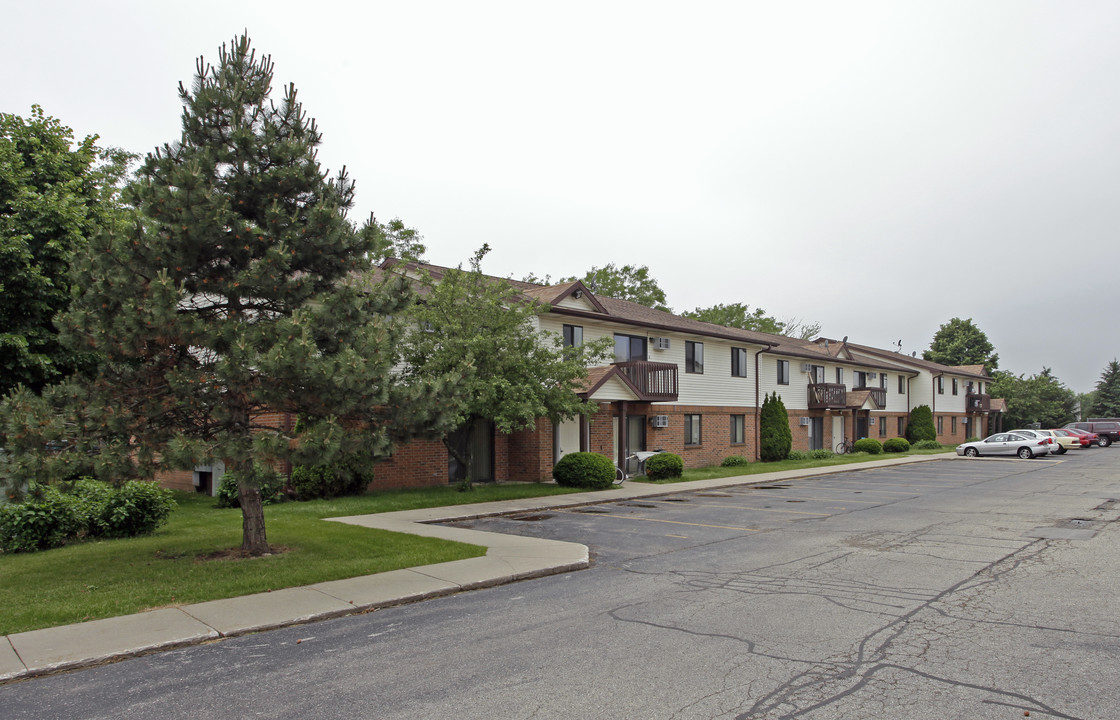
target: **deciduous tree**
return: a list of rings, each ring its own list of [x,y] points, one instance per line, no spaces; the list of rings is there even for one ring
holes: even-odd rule
[[[682,312],[683,316],[719,325],[747,330],[803,339],[810,339],[819,334],[822,326],[818,323],[808,323],[795,319],[783,321],[767,314],[765,310],[757,307],[751,310],[749,304],[734,303],[730,304],[719,304],[706,308],[697,308],[692,311]]]
[[[1003,371],[993,372],[989,390],[993,397],[1000,397],[1006,401],[1007,408],[1003,421],[1004,428],[1021,428],[1033,423],[1041,423],[1043,428],[1056,428],[1076,419],[1077,395],[1054,376],[1049,368],[1043,368],[1042,372],[1031,376],[1017,375]]]
[[[89,369],[97,362],[91,354],[62,347],[52,319],[69,305],[70,297],[70,266],[74,253],[84,247],[90,237],[122,215],[117,193],[132,156],[118,149],[103,150],[96,145],[97,136],[89,136],[76,143],[71,129],[44,112],[40,106],[33,106],[30,118],[0,112],[0,397],[21,383],[36,392],[80,369]]]
[[[666,304],[666,295],[651,275],[647,266],[627,265],[619,267],[612,262],[601,268],[593,266],[582,278],[571,277],[563,278],[557,282],[569,282],[579,279],[596,294],[630,301],[656,309],[666,311],[672,311]]]
[[[498,431],[507,433],[533,426],[537,418],[548,417],[557,422],[595,409],[576,395],[590,364],[604,360],[612,353],[610,338],[576,347],[563,347],[559,336],[538,332],[535,320],[548,307],[530,302],[506,281],[481,273],[481,262],[489,248],[485,245],[470,259],[470,269],[452,268],[437,278],[428,277],[419,300],[409,316],[416,330],[404,342],[405,377],[410,380],[424,381],[446,377],[456,378],[443,397],[451,422],[444,426],[443,443],[466,473],[464,488],[471,485],[473,420],[491,422]]]
[[[932,341],[929,349],[922,353],[925,360],[951,366],[983,365],[990,371],[998,369],[998,355],[994,353],[994,347],[985,334],[973,322],[971,318],[967,319],[954,318],[940,326]]]

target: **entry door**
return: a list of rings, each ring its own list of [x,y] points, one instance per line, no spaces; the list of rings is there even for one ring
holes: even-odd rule
[[[859,439],[868,437],[868,417],[864,415],[861,415],[856,418],[856,437],[852,440]]]
[[[554,462],[558,462],[565,454],[580,451],[580,419],[578,418],[566,420],[555,426],[554,443]]]
[[[625,452],[626,458],[637,452],[646,450],[646,416],[632,416],[627,416],[628,442]],[[613,449],[612,454],[617,467],[619,460],[617,451],[618,445],[618,436],[619,418],[613,418],[614,436],[612,445]],[[639,462],[635,459],[629,459],[626,465],[626,471],[628,475],[639,473]]]
[[[810,450],[824,449],[823,426],[823,418],[819,417],[810,417],[809,434],[809,446]]]
[[[479,418],[470,421],[452,434],[451,441],[462,446],[470,445],[472,453],[471,460],[471,482],[490,482],[494,480],[493,461],[494,430],[492,422]],[[465,469],[454,457],[449,455],[449,481],[453,483],[461,481],[466,477]]]
[[[831,443],[833,449],[843,440],[845,435],[844,422],[844,418],[841,416],[834,416],[832,423],[832,432]]]

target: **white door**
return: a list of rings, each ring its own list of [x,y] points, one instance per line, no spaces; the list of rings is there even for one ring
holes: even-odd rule
[[[832,422],[832,437],[831,442],[833,450],[844,438],[844,417],[838,415],[833,417]]]
[[[578,417],[561,422],[556,428],[554,451],[554,461],[558,461],[565,455],[572,452],[576,452],[580,450],[580,421]]]

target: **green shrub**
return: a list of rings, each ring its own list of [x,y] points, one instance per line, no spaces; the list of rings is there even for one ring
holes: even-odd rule
[[[983,438],[975,437],[977,436],[974,436],[966,438],[964,442],[978,442]]]
[[[919,449],[923,450],[930,449],[940,449],[942,448],[941,444],[934,440],[921,440],[911,445],[915,449]]]
[[[130,481],[112,491],[102,507],[98,523],[100,527],[100,534],[109,537],[132,537],[152,532],[165,522],[176,505],[170,490],[165,489],[150,481]]]
[[[7,552],[29,552],[57,547],[72,541],[92,537],[130,537],[151,532],[164,523],[175,505],[171,492],[151,482],[131,481],[116,489],[87,477],[57,487],[32,485],[25,502],[0,505],[0,550]]]
[[[807,452],[808,458],[813,459],[822,460],[831,458],[835,455],[831,450],[825,449],[818,449]]]
[[[40,486],[33,484],[25,501],[20,503],[10,503],[0,506],[0,550],[7,552],[30,552],[62,546],[70,537],[76,537],[83,528],[82,513],[78,507],[80,499],[62,493],[54,487]]]
[[[287,496],[283,493],[284,485],[284,479],[270,469],[259,473],[259,486],[263,505],[275,504],[286,500]],[[238,487],[235,475],[228,471],[222,475],[216,498],[216,508],[240,508]]]
[[[759,419],[760,443],[760,457],[763,462],[779,461],[787,458],[792,447],[792,435],[789,425],[789,418],[784,404],[775,391],[771,396],[766,396],[760,411]]]
[[[910,443],[904,438],[892,438],[887,440],[883,444],[883,450],[888,453],[904,453],[909,451],[910,447]]]
[[[584,452],[573,452],[564,456],[553,468],[553,477],[559,485],[592,489],[602,489],[610,487],[616,478],[616,469],[610,458],[596,453]]]
[[[925,440],[936,441],[937,435],[932,412],[928,405],[921,405],[911,410],[909,421],[906,431],[906,437],[911,444],[916,447],[918,442]]]
[[[793,450],[788,453],[787,459],[790,460],[800,461],[809,459],[809,456],[807,452]]]
[[[876,439],[872,438],[862,438],[853,443],[853,452],[865,452],[869,454],[876,455],[882,453],[883,449],[882,444]]]
[[[726,467],[734,467],[747,465],[751,462],[747,458],[737,455],[734,455],[725,457],[721,463],[721,466]]]
[[[683,470],[683,459],[678,455],[672,453],[662,452],[648,458],[645,462],[645,469],[647,477],[652,480],[658,480],[681,477]]]
[[[324,465],[310,466],[297,465],[293,469],[288,485],[294,500],[303,501],[322,498],[327,499],[340,496],[361,494],[370,483],[372,478],[344,465],[328,466]]]

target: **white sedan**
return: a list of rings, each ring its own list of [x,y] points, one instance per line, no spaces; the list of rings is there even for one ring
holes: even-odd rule
[[[995,434],[983,440],[964,443],[956,447],[956,453],[960,456],[975,457],[985,455],[1016,455],[1023,459],[1027,459],[1048,454],[1052,445],[1052,440],[1048,438],[1033,437],[1013,432]]]

